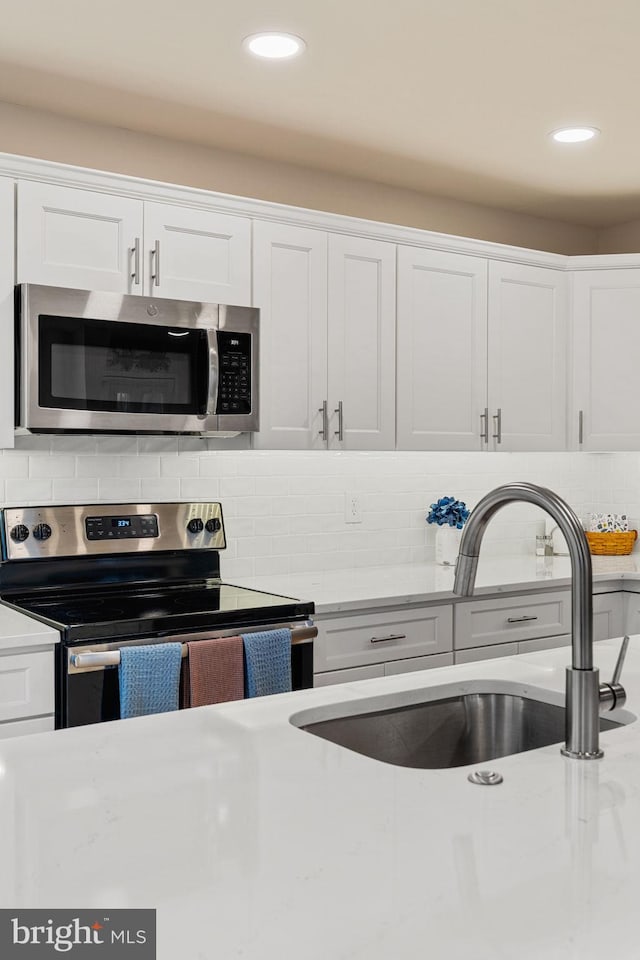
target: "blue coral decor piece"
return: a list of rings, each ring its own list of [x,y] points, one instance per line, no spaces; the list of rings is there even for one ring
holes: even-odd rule
[[[453,497],[443,497],[430,506],[430,510],[426,518],[426,522],[430,524],[435,523],[440,526],[446,525],[460,529],[463,527],[470,514],[464,502],[457,500]]]

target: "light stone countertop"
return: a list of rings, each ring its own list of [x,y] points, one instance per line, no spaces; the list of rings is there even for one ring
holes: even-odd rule
[[[639,953],[637,910],[640,893],[640,722],[602,733],[603,760],[582,762],[564,759],[555,745],[481,764],[501,772],[505,783],[491,788],[468,783],[468,767],[439,770],[408,769],[368,759],[300,730],[288,721],[301,710],[319,716],[339,703],[358,711],[357,701],[386,696],[399,703],[436,696],[433,686],[447,685],[447,695],[482,686],[552,691],[546,696],[561,701],[567,650],[554,650],[222,705],[0,741],[0,906],[7,908],[94,908],[157,907],[159,960],[416,960],[420,957],[475,960],[599,960],[613,951],[617,960],[637,960]],[[633,637],[623,676],[631,715],[640,712],[640,637]],[[620,641],[602,641],[595,649],[603,680],[610,677]]]
[[[228,578],[237,585],[315,602],[316,612],[319,616],[409,604],[449,602],[456,598],[453,593],[454,568],[426,562],[389,566],[348,568],[309,573],[279,574],[258,577]],[[494,557],[481,555],[478,566],[475,594],[483,596],[567,587],[571,585],[571,570],[569,557],[538,558],[533,555]],[[625,589],[640,593],[640,554],[617,557],[592,557],[594,593],[616,589]],[[222,578],[224,579],[224,552],[221,557]]]
[[[60,641],[60,635],[58,631],[49,625],[14,610],[0,603],[0,651],[12,651],[25,648],[56,644]]]

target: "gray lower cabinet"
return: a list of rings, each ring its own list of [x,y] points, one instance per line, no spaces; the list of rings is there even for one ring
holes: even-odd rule
[[[319,631],[314,647],[315,686],[398,674],[408,672],[569,646],[571,642],[571,590],[563,589],[528,594],[472,599],[451,604],[392,609],[382,612],[315,620]],[[640,595],[612,592],[593,595],[595,641],[620,636],[625,632],[640,633]]]
[[[453,619],[452,604],[399,609],[323,620],[317,617],[318,636],[314,643],[314,663],[315,685],[380,676],[386,673],[423,669],[427,666],[446,665],[441,662],[429,663],[435,656],[447,654],[451,657],[453,646]],[[354,671],[376,668],[373,672],[355,676]],[[396,670],[385,670],[386,665],[394,663]]]
[[[593,636],[595,641],[622,636],[625,631],[625,595],[619,592],[613,592],[594,595],[593,600]],[[629,630],[627,625],[627,632],[638,632]]]

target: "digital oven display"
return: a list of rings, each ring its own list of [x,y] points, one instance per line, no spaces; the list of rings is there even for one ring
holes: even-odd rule
[[[128,517],[116,516],[99,516],[87,517],[85,523],[86,535],[88,540],[135,539],[154,538],[159,537],[158,520],[157,515],[140,515],[136,514]]]

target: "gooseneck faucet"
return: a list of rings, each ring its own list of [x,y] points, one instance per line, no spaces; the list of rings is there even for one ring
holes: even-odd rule
[[[480,548],[488,523],[498,510],[512,502],[527,502],[542,508],[555,520],[567,541],[572,571],[572,662],[566,673],[566,742],[561,751],[567,757],[578,759],[598,759],[604,755],[599,745],[599,718],[602,703],[605,710],[624,704],[625,695],[615,676],[613,684],[599,684],[599,671],[593,665],[592,570],[589,547],[580,521],[569,505],[551,490],[527,482],[503,484],[486,495],[471,513],[464,527],[455,576],[454,593],[464,596],[473,595]]]

